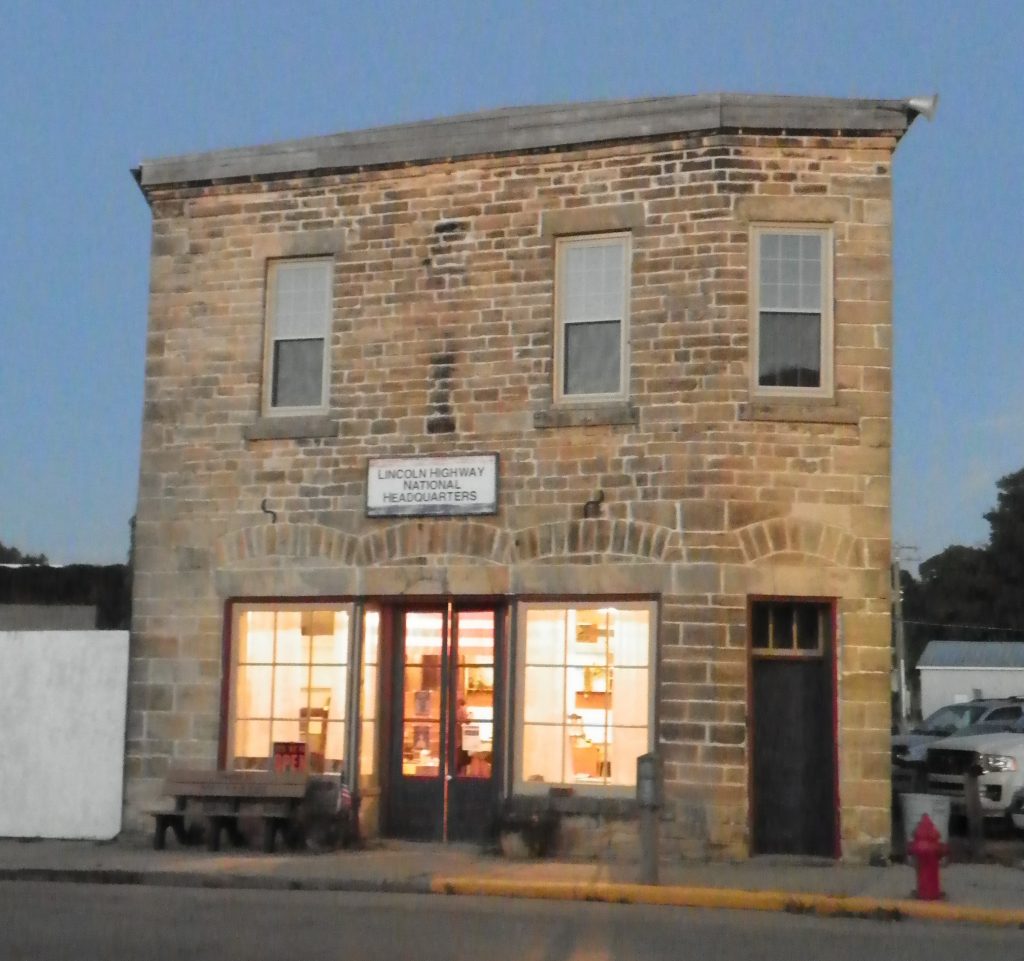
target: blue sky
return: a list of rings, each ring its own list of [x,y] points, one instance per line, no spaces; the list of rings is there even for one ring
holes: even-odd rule
[[[643,2],[333,2],[18,2],[0,2],[0,541],[62,561],[123,561],[136,497],[148,272],[149,213],[128,169],[147,157],[266,142],[508,105],[721,91],[899,98],[938,91],[942,99],[935,123],[917,122],[899,148],[895,165],[895,320],[896,352],[894,494],[896,538],[927,556],[954,542],[976,544],[988,536],[982,513],[995,501],[994,479],[1024,464],[1024,4],[1005,2]]]

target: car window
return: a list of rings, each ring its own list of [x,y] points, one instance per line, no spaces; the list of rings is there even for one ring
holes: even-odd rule
[[[993,709],[984,720],[993,722],[1010,721],[1014,721],[1020,718],[1021,714],[1021,708],[1016,706],[1010,707],[1002,707]]]
[[[987,709],[981,705],[963,704],[961,705],[951,705],[940,709],[925,719],[917,730],[919,733],[945,735],[951,734],[976,722]]]

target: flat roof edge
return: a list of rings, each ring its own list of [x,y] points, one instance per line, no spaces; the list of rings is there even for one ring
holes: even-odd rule
[[[901,137],[920,110],[909,100],[880,100],[732,94],[713,94],[533,107],[517,107],[265,145],[146,160],[139,167],[138,181],[143,190],[158,186],[232,179],[279,176],[308,171],[429,162],[485,154],[539,150],[592,143],[726,129],[802,132],[889,132]]]

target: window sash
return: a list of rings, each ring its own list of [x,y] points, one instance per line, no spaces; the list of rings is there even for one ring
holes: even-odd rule
[[[347,760],[348,691],[350,684],[353,606],[314,604],[251,604],[235,608],[232,620],[232,638],[227,725],[227,762],[229,769],[251,769],[254,761],[272,764],[274,741],[306,741],[314,754],[321,745],[328,770],[342,770]]]
[[[541,793],[555,786],[569,786],[578,792],[617,795],[631,794],[635,789],[635,757],[650,750],[654,727],[654,685],[656,606],[651,602],[606,602],[598,598],[579,602],[523,603],[518,610],[519,632],[516,654],[516,689],[514,778],[517,792]],[[542,772],[544,781],[526,780]]]
[[[833,390],[832,231],[830,227],[794,225],[760,225],[751,229],[751,320],[750,385],[753,394],[814,397],[830,396]]]
[[[289,413],[324,410],[327,400],[329,347],[328,336],[331,327],[333,261],[328,259],[304,259],[273,262],[268,273],[268,298],[264,406],[267,413]]]
[[[627,377],[628,309],[630,286],[630,235],[619,233],[560,239],[556,245],[556,399],[576,400],[619,399],[625,396]]]

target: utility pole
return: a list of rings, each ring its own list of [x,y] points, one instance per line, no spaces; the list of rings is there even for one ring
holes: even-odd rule
[[[907,722],[910,706],[908,692],[906,668],[906,651],[904,630],[900,551],[916,551],[916,548],[904,545],[894,544],[891,568],[894,641],[897,675],[897,696],[898,712],[901,723]]]
[[[897,697],[898,713],[901,725],[906,722],[909,712],[906,677],[906,657],[903,620],[901,574],[899,547],[895,548],[891,565],[895,654],[897,673]]]

